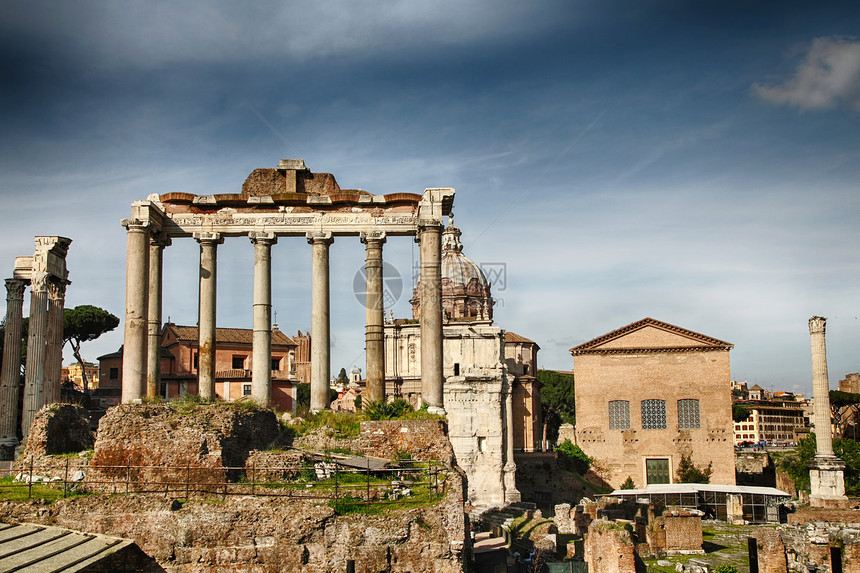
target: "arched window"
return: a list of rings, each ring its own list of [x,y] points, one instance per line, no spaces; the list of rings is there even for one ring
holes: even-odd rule
[[[642,429],[666,429],[666,404],[664,400],[649,399],[651,400],[643,400],[641,404]]]
[[[679,429],[696,429],[700,428],[700,418],[699,399],[682,399],[678,401],[678,417]]]
[[[610,429],[615,430],[626,430],[630,429],[630,414],[629,401],[621,400],[609,401],[609,413]]]

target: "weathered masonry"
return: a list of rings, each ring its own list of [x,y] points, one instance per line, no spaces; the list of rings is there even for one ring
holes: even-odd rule
[[[36,413],[42,406],[59,401],[63,338],[63,312],[66,286],[70,283],[66,266],[66,256],[72,239],[54,236],[36,236],[35,241],[35,252],[33,256],[17,257],[14,264],[13,278],[6,279],[7,303],[3,360],[0,375],[0,401],[3,405],[0,416],[0,448],[5,457],[11,457],[18,442],[17,408],[19,395],[21,329],[23,321],[23,301],[25,286],[30,285],[30,307],[23,409],[21,431],[25,439]]]
[[[244,182],[241,193],[199,196],[187,193],[154,194],[132,204],[131,218],[121,221],[127,232],[127,269],[122,402],[130,402],[156,394],[158,387],[158,340],[161,327],[162,253],[174,238],[192,237],[200,244],[198,384],[201,397],[215,396],[214,364],[217,248],[227,237],[248,237],[254,246],[252,398],[268,403],[271,391],[270,353],[271,341],[271,251],[279,237],[304,237],[312,247],[311,410],[318,411],[327,407],[330,366],[330,339],[329,248],[335,237],[358,236],[366,246],[367,311],[366,316],[367,391],[372,401],[384,398],[384,326],[382,270],[382,248],[388,236],[413,236],[420,244],[420,268],[422,355],[422,399],[434,411],[443,412],[441,253],[442,217],[451,213],[455,191],[451,188],[427,188],[422,195],[407,193],[376,195],[360,190],[341,190],[332,174],[311,172],[301,159],[283,159],[276,169],[255,169]]]

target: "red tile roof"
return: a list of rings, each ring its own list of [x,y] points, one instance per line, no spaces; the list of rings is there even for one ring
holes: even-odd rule
[[[252,345],[253,341],[253,331],[250,329],[226,328],[216,328],[216,343],[233,344],[243,344]],[[185,341],[198,341],[198,327],[177,325],[171,323],[164,326],[174,332],[178,340]],[[272,346],[297,346],[297,344],[289,337],[279,330],[272,330]]]
[[[534,341],[519,335],[511,331],[505,331],[505,342],[536,344]]]

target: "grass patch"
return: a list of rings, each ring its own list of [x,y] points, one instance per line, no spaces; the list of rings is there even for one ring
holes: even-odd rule
[[[362,514],[369,515],[376,515],[385,514],[395,511],[429,506],[441,500],[444,495],[434,493],[432,489],[426,486],[417,486],[412,488],[413,495],[396,500],[388,501],[375,501],[369,504],[362,498],[350,495],[340,496],[336,499],[328,501],[326,505],[335,510],[336,515]]]
[[[29,500],[42,500],[50,504],[60,499],[64,499],[64,494],[62,484],[58,486],[39,483],[34,483],[28,495],[28,485],[25,483],[18,483],[14,482],[12,476],[0,479],[0,500],[14,502],[25,502]],[[78,497],[87,494],[75,488],[67,492],[65,497]]]

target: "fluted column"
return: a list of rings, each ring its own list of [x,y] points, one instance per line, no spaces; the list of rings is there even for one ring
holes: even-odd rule
[[[159,395],[160,387],[160,363],[162,312],[163,256],[164,248],[171,244],[171,239],[159,232],[150,237],[149,252],[148,294],[147,331],[146,394],[147,398],[154,398]]]
[[[12,449],[18,444],[17,431],[17,420],[19,397],[21,338],[21,333],[23,318],[23,295],[26,284],[24,280],[14,279],[6,279],[7,301],[5,320],[4,351],[2,358],[2,369],[0,369],[0,446],[7,450]]]
[[[509,503],[521,501],[521,494],[516,487],[516,465],[514,459],[513,434],[514,421],[513,416],[513,378],[506,375],[506,382],[504,386],[504,394],[505,426],[504,430],[505,450],[505,463],[503,467],[505,492],[505,502]]]
[[[422,399],[429,406],[427,411],[444,414],[444,384],[442,350],[443,339],[441,277],[441,222],[429,222],[420,225],[418,238],[420,245],[420,306]]]
[[[826,347],[825,338],[826,318],[813,316],[809,320],[809,329],[811,340],[811,349],[813,380],[814,414],[816,440],[817,446],[816,457],[833,457],[831,425],[831,414],[829,396],[829,384],[826,357]]]
[[[44,386],[44,371],[46,351],[47,311],[47,287],[48,275],[43,272],[34,272],[31,278],[31,300],[25,376],[25,390],[22,419],[22,433],[25,440],[36,413],[42,405]]]
[[[204,399],[213,399],[215,395],[215,379],[216,317],[217,245],[223,243],[223,239],[219,233],[195,233],[194,237],[200,245],[199,289],[198,348],[198,395]]]
[[[385,242],[385,233],[380,231],[361,232],[361,240],[366,246],[366,263],[365,267],[366,289],[366,389],[368,394],[367,398],[371,401],[383,401],[385,397],[385,390],[384,379],[385,374],[384,361],[384,323],[382,247]]]
[[[123,219],[122,224],[127,230],[126,310],[125,317],[122,376],[122,402],[126,403],[139,400],[146,394],[147,327],[149,270],[149,249],[150,235],[149,222],[138,219]]]
[[[62,366],[63,328],[64,300],[67,280],[52,277],[48,283],[48,308],[46,342],[46,354],[45,358],[43,396],[41,405],[59,402]]]
[[[310,408],[313,413],[328,408],[330,366],[330,297],[329,274],[329,246],[333,240],[330,232],[310,232],[306,234],[308,242],[312,245],[312,306]]]
[[[263,405],[268,405],[271,399],[271,367],[272,361],[271,350],[272,342],[271,277],[271,246],[278,241],[274,233],[252,232],[249,236],[254,246],[253,326],[252,375],[252,399]]]

